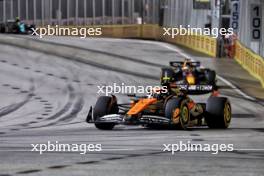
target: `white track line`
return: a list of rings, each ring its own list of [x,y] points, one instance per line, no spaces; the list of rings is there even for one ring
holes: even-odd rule
[[[243,148],[239,149],[235,149],[233,150],[242,151],[264,151],[264,149],[256,148],[243,149],[245,148],[241,149]]]

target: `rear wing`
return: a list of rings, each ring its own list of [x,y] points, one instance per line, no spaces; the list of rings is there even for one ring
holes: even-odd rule
[[[188,62],[180,61],[171,61],[169,62],[170,66],[175,67],[182,67],[184,64],[185,63],[190,66],[196,67],[200,67],[201,65],[202,64],[198,61],[186,61]]]

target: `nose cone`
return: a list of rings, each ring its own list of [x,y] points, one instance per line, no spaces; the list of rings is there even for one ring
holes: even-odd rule
[[[156,98],[148,98],[144,99],[140,99],[127,113],[127,115],[135,115],[139,113],[149,106],[149,105],[154,103],[158,101],[157,100]]]

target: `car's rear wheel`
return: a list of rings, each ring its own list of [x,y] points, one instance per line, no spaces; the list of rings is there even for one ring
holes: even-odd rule
[[[208,70],[206,73],[207,84],[208,83],[210,85],[214,85],[216,81],[216,72],[212,70]]]
[[[187,129],[189,124],[190,118],[190,114],[187,103],[186,103],[185,99],[181,98],[173,98],[167,101],[169,102],[166,103],[165,112],[165,117],[171,119],[173,126],[177,128],[178,129]]]
[[[111,130],[113,129],[115,125],[114,123],[102,122],[99,121],[99,118],[106,115],[110,114],[114,114],[118,113],[118,109],[117,102],[113,100],[113,97],[106,96],[103,96],[99,97],[94,108],[93,115],[95,122],[96,129],[97,128],[103,130]]]
[[[231,109],[231,105],[228,99],[224,97],[210,97],[207,101],[206,107],[205,118],[206,121],[209,128],[219,128],[224,129],[229,127],[231,120],[232,116]]]

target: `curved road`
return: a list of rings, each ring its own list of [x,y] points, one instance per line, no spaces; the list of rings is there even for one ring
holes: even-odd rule
[[[169,60],[182,60],[188,53],[174,46],[157,42],[134,40],[104,39],[91,39],[83,40],[76,38],[46,38],[41,42],[49,42],[55,46],[63,44],[76,49],[75,55],[82,55],[91,60],[98,62],[100,66],[95,65],[32,50],[29,50],[7,45],[0,44],[0,92],[1,96],[0,107],[0,176],[18,175],[135,175],[219,175],[260,176],[264,175],[263,165],[264,161],[264,127],[264,109],[260,102],[249,99],[239,91],[235,90],[220,79],[218,83],[223,87],[221,94],[229,97],[232,104],[233,119],[230,128],[226,130],[213,130],[205,128],[192,128],[187,131],[161,130],[148,130],[141,127],[128,127],[120,126],[111,131],[98,131],[95,127],[84,122],[90,106],[94,104],[98,96],[98,85],[111,85],[115,82],[119,84],[124,83],[128,85],[153,85],[158,84],[159,68],[167,65]],[[41,155],[37,152],[32,152],[31,144],[38,144],[47,143],[47,141],[74,144],[102,144],[102,152],[92,152],[82,155],[77,152],[47,152]],[[210,152],[177,152],[173,155],[169,152],[163,152],[163,144],[175,144],[181,141],[203,144],[233,144],[235,150],[230,152],[221,152],[215,155]],[[200,57],[194,59],[201,60],[204,66],[216,67],[210,58]],[[124,102],[128,100],[125,95],[118,95],[119,99]],[[196,96],[197,101],[205,101],[206,96]],[[109,69],[109,65],[120,67],[119,71]]]

